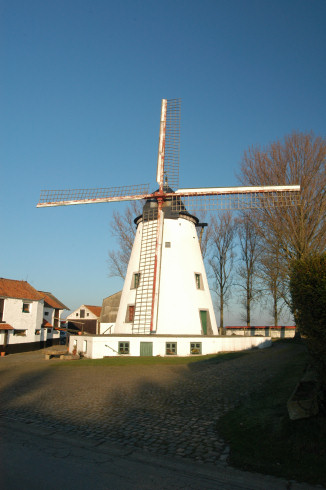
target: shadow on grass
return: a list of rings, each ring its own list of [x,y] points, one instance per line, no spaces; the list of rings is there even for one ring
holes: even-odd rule
[[[300,342],[292,341],[292,345],[297,345],[297,354],[292,357],[291,361],[258,392],[252,394],[245,404],[237,407],[220,418],[217,424],[218,431],[228,441],[231,450],[230,457],[230,463],[239,468],[313,483],[326,484],[326,418],[324,414],[305,419],[292,421],[289,418],[286,404],[296,384],[303,374],[309,359],[304,344]],[[286,340],[283,344],[291,345],[291,341]]]

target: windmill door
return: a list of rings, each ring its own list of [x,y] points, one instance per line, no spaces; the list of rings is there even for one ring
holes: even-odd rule
[[[200,316],[201,324],[203,335],[207,335],[207,311],[205,310],[200,310]]]
[[[153,354],[153,343],[151,342],[140,342],[140,356],[152,356]]]

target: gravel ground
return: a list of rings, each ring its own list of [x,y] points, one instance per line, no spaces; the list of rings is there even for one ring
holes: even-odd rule
[[[116,366],[77,366],[73,364],[65,366],[60,365],[60,360],[45,361],[42,351],[11,355],[0,359],[0,414],[3,420],[17,421],[52,430],[58,430],[106,443],[113,443],[162,455],[177,456],[203,463],[219,464],[227,461],[228,447],[216,431],[216,422],[220,416],[242,401],[280,371],[298,345],[279,343],[268,349],[250,351],[248,355],[217,364],[206,362],[192,363],[188,365]]]

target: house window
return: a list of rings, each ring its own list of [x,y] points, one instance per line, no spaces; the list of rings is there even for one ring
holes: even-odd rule
[[[135,307],[135,305],[128,305],[127,309],[126,322],[128,323],[132,323],[134,319]]]
[[[47,316],[49,315],[49,312],[44,312],[44,315]]]
[[[119,354],[129,354],[129,342],[119,342]]]
[[[83,342],[83,352],[86,353],[87,351],[87,342],[85,339]]]
[[[89,313],[87,313],[87,317],[89,317]]]
[[[80,310],[80,318],[85,318],[85,310]]]
[[[48,328],[47,331],[47,333],[52,333],[52,329],[50,328]]]
[[[26,330],[24,329],[25,330],[19,329],[21,330],[15,329],[14,331],[14,335],[17,336],[26,336]]]
[[[177,343],[173,343],[169,342],[167,343],[166,344],[166,355],[176,355],[177,353]]]
[[[199,289],[203,289],[202,275],[199,273],[195,273],[195,280],[196,288]]]
[[[202,346],[201,342],[199,343],[190,343],[190,354],[193,355],[200,355],[202,350]]]
[[[135,289],[139,287],[140,281],[140,273],[133,273],[132,280],[131,289]]]
[[[56,329],[57,328],[59,327],[60,315],[60,311],[59,309],[55,309],[54,314],[54,318],[53,325]]]
[[[40,335],[41,330],[40,329],[36,329],[35,331],[35,335]]]
[[[23,303],[22,311],[25,313],[30,313],[30,305],[31,307],[30,303]]]

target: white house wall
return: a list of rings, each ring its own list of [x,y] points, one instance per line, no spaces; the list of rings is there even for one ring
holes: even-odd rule
[[[35,329],[41,329],[41,326],[43,318],[43,306],[40,302],[34,301],[26,301],[19,299],[6,298],[4,302],[4,308],[3,317],[4,321],[12,326],[16,330],[25,330],[25,335],[22,336],[18,335],[14,335],[14,331],[10,330],[8,333],[8,344],[14,344],[34,342],[36,341]],[[30,311],[27,313],[22,312],[24,303],[28,303],[30,306]]]
[[[31,343],[49,340],[50,339],[58,339],[60,336],[60,332],[53,330],[53,328],[41,328],[43,321],[44,306],[42,301],[32,301],[10,298],[6,298],[4,302],[3,320],[10,325],[16,330],[25,330],[25,335],[15,335],[13,330],[8,330],[8,345],[26,343]],[[49,311],[49,316],[46,318],[49,323],[53,322],[54,309],[50,308]],[[30,304],[30,311],[26,313],[22,311],[24,302]],[[4,342],[4,333],[0,338],[0,344]],[[39,334],[34,332],[38,330]],[[52,319],[52,322],[51,322],[48,318]]]
[[[97,320],[98,318],[95,314],[90,311],[85,305],[83,305],[81,306],[70,314],[68,315],[66,319],[69,321],[69,320],[73,321],[74,320],[80,320],[80,319],[84,320],[88,319],[89,320]],[[85,310],[85,317],[80,317],[80,310]]]

